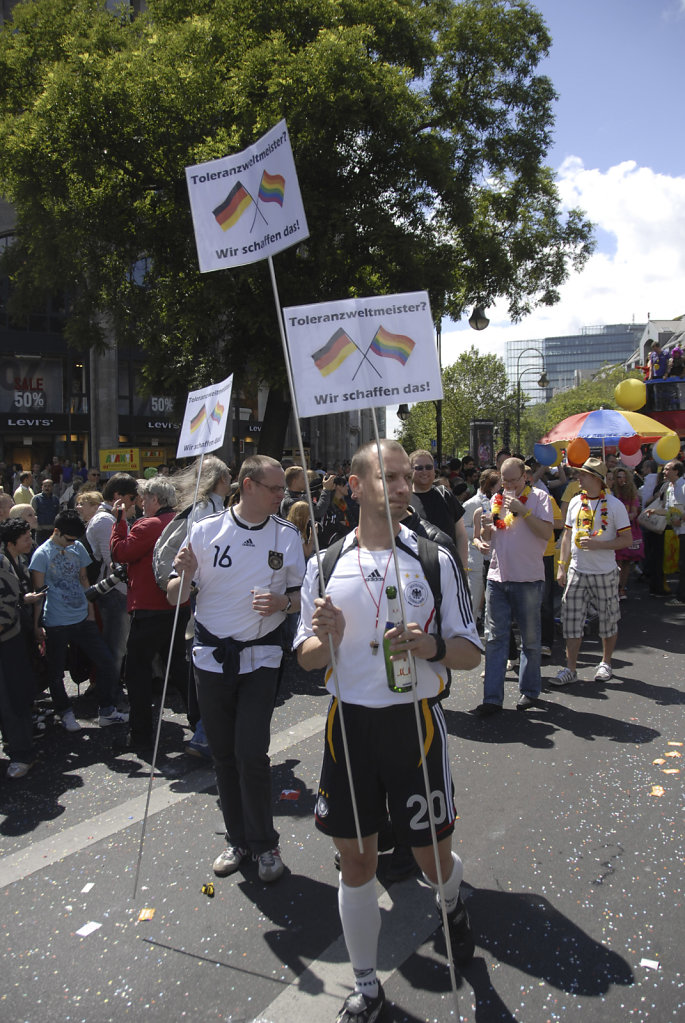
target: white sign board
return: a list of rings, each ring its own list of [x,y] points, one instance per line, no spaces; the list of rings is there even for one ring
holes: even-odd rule
[[[249,264],[266,258],[309,236],[294,162],[285,120],[282,120],[256,143],[238,154],[185,168],[200,269],[205,272]]]
[[[232,374],[223,381],[189,393],[177,451],[177,457],[189,457],[210,452],[222,446],[229,416],[233,376]]]
[[[299,414],[303,417],[342,412],[348,410],[443,398],[441,378],[433,325],[427,292],[413,293],[353,299],[287,308],[283,310]]]

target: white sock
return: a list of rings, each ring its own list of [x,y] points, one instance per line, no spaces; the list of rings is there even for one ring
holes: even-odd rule
[[[371,999],[378,995],[378,982],[376,973],[378,940],[381,924],[381,917],[377,899],[375,877],[360,887],[346,886],[341,877],[339,888],[339,910],[346,944],[355,976],[355,989]]]
[[[456,906],[458,900],[461,884],[463,877],[463,863],[460,857],[453,851],[451,852],[452,862],[452,870],[449,878],[443,882],[443,889],[447,913],[452,912]],[[440,904],[438,884],[431,881],[424,872],[423,876],[425,881],[432,887],[436,894],[438,905]]]

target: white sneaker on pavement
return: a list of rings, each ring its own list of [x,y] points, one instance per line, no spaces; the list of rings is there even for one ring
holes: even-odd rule
[[[260,854],[256,857],[258,861],[258,873],[259,879],[263,882],[272,882],[278,879],[283,873],[285,869],[280,853],[280,849],[276,848]]]
[[[129,714],[122,712],[115,708],[110,713],[106,714],[100,714],[98,721],[100,727],[104,727],[115,724],[126,724],[129,720]]]
[[[247,849],[229,844],[216,858],[213,863],[213,868],[215,875],[223,877],[228,876],[238,870],[243,859],[249,855],[249,850]]]
[[[613,676],[611,665],[606,662],[602,661],[598,667],[594,677],[595,681],[609,681]]]
[[[72,732],[77,732],[83,729],[82,727],[75,717],[74,711],[70,708],[62,713],[61,718],[61,722],[67,731]]]

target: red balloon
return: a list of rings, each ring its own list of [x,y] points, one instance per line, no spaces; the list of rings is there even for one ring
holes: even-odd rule
[[[590,446],[584,438],[576,438],[568,445],[567,452],[567,459],[569,464],[577,467],[582,466],[590,455]]]
[[[635,435],[630,437],[623,437],[619,439],[618,444],[619,449],[622,454],[631,455],[635,454],[641,448],[641,440],[639,436]]]

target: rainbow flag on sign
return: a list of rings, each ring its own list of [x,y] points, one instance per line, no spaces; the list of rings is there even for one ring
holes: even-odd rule
[[[210,418],[217,423],[220,423],[223,414],[226,408],[220,403],[218,401],[210,414]]]
[[[370,351],[379,356],[391,358],[405,365],[416,344],[409,336],[392,333],[380,326],[375,334],[370,346]]]
[[[327,376],[341,365],[347,357],[357,350],[356,344],[343,329],[339,328],[330,339],[325,346],[312,354],[312,358],[322,375]]]
[[[264,170],[262,177],[257,198],[263,202],[275,202],[282,207],[284,199],[285,185],[285,178],[279,174],[272,175]]]
[[[192,434],[206,421],[207,415],[205,406],[203,405],[201,409],[191,421],[190,424],[190,430]]]
[[[222,203],[212,211],[216,220],[221,227],[223,231],[227,231],[237,222],[253,201],[252,198],[239,181],[231,191],[223,203]]]

